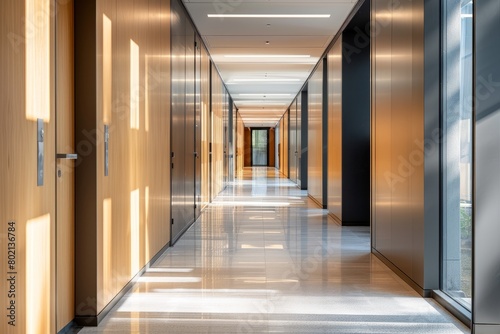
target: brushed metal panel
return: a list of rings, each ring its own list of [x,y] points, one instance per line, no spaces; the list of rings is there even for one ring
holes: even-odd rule
[[[210,115],[210,60],[207,49],[203,46],[201,49],[201,99],[202,97],[201,105],[202,121],[201,119],[202,135],[201,141],[202,141],[201,157],[202,163],[202,178],[201,182],[202,190],[202,205],[205,206],[211,201],[210,190],[211,177],[210,174],[210,145],[211,127],[212,127]]]
[[[339,38],[334,45],[328,54],[328,93],[329,97],[328,108],[328,207],[329,213],[335,216],[338,220],[342,221],[342,38]]]
[[[411,276],[412,264],[411,258],[412,254],[411,211],[409,199],[411,172],[411,166],[406,163],[410,150],[409,145],[412,128],[410,115],[412,96],[412,51],[411,20],[402,20],[397,18],[406,16],[411,17],[411,10],[407,7],[410,5],[406,3],[395,9],[393,14],[395,18],[392,23],[392,40],[391,47],[392,55],[391,98],[392,110],[390,131],[394,135],[391,144],[392,151],[391,162],[391,170],[401,177],[401,181],[393,185],[392,192],[392,245],[390,253],[391,261],[403,271]]]
[[[311,197],[317,201],[320,205],[324,205],[323,200],[323,152],[322,148],[323,144],[322,118],[323,80],[323,65],[322,61],[315,71],[309,82],[308,97],[309,114],[308,117],[309,122],[308,127],[308,192]]]
[[[424,164],[413,159],[420,149],[419,143],[423,143],[425,118],[424,99],[424,41],[423,37],[424,25],[424,1],[402,2],[387,12],[388,1],[372,1],[372,23],[377,27],[377,33],[373,35],[372,42],[372,202],[373,247],[390,261],[419,286],[424,287],[424,268],[425,262],[423,246],[425,241],[424,201]]]
[[[186,32],[185,39],[186,51],[185,55],[186,59],[186,76],[185,83],[186,87],[185,96],[185,131],[184,135],[185,151],[183,152],[185,161],[184,170],[185,174],[184,178],[185,182],[185,187],[184,200],[185,204],[184,209],[184,219],[185,227],[194,221],[195,190],[195,158],[194,154],[195,150],[195,66],[195,34],[194,27],[188,19],[186,26]]]
[[[426,114],[434,114],[436,109],[437,105],[429,106],[431,110],[426,110],[425,106],[424,81],[424,60],[425,50],[430,47],[424,45],[424,2],[420,1],[408,3],[408,10],[412,11],[411,46],[412,53],[410,61],[412,73],[411,98],[409,121],[411,129],[406,159],[413,167],[413,173],[409,180],[409,215],[411,219],[405,218],[409,221],[407,233],[413,246],[411,251],[412,273],[411,277],[417,284],[425,289],[437,288],[437,286],[426,285],[424,279],[426,271],[430,271],[429,263],[436,260],[434,255],[427,262],[425,256],[425,240],[427,225],[435,227],[435,221],[425,222],[424,217],[425,210],[424,203],[424,188],[435,187],[437,185],[426,185],[425,180],[425,159],[431,156],[432,152],[427,152],[427,157],[424,157],[421,144],[425,137]],[[428,6],[436,6],[429,1]],[[426,76],[435,74],[430,72]],[[439,268],[434,266],[433,271]],[[437,245],[432,245],[436,250]],[[438,25],[433,25],[437,29]],[[439,241],[434,237],[433,240]],[[438,122],[434,125],[438,126]]]
[[[184,226],[185,214],[185,154],[186,150],[185,141],[185,130],[186,116],[185,112],[186,104],[186,31],[187,20],[181,6],[178,1],[172,1],[171,6],[172,17],[171,24],[171,43],[172,47],[171,52],[172,79],[171,134],[172,167],[171,178],[171,208],[173,222],[172,229],[172,240],[176,239],[182,231]]]
[[[473,214],[474,243],[473,248],[473,322],[476,333],[489,333],[498,332],[500,305],[500,271],[499,267],[500,247],[498,240],[500,233],[500,225],[497,220],[500,215],[500,179],[499,175],[500,165],[500,152],[498,148],[500,141],[500,134],[498,130],[500,126],[500,65],[498,61],[500,54],[500,45],[492,40],[492,34],[500,30],[500,2],[493,0],[475,1],[475,81],[476,124],[475,135],[475,206]]]
[[[195,57],[195,146],[194,150],[195,168],[195,219],[197,219],[201,213],[202,203],[202,144],[202,89],[206,89],[202,84],[202,43],[201,39],[197,34],[196,38]]]

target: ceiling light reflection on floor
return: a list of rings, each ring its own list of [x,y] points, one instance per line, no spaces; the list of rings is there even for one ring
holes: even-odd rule
[[[275,218],[268,218],[257,216],[253,216],[255,217],[249,217],[249,220],[275,220]]]
[[[291,205],[290,203],[280,202],[255,202],[257,201],[249,202],[243,201],[239,202],[235,201],[217,201],[213,202],[212,206],[231,206],[229,207],[237,206],[241,206],[262,207],[287,207]]]
[[[161,268],[155,267],[157,268],[150,268],[146,271],[149,273],[188,273],[193,272],[194,269],[190,268]]]
[[[137,281],[137,282],[142,283],[197,283],[201,282],[201,278],[197,277],[169,277],[147,276],[141,276]]]
[[[241,244],[241,249],[276,249],[283,250],[284,248],[285,247],[281,244],[278,244],[261,247],[262,246],[255,246],[247,244],[243,244],[242,246]]]

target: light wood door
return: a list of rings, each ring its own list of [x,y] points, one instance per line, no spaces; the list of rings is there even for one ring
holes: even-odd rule
[[[56,30],[56,149],[58,156],[56,160],[56,211],[57,215],[56,222],[56,326],[58,332],[74,319],[74,188],[74,165],[76,161],[72,155],[63,156],[63,154],[75,154],[74,135],[74,68],[73,41],[74,37],[73,30],[73,1],[57,1]]]

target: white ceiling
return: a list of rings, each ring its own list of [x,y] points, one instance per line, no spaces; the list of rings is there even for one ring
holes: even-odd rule
[[[210,53],[247,127],[269,126],[274,127],[303,85],[324,51],[347,17],[357,0],[316,0],[312,1],[286,0],[182,0],[206,43]],[[328,18],[208,18],[209,14],[330,14]],[[287,57],[262,57],[263,55],[287,55]],[[240,57],[260,55],[261,57]]]

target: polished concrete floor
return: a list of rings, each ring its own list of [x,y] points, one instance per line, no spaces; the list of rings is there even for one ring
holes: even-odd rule
[[[370,253],[370,228],[342,228],[329,219],[325,210],[320,209],[307,198],[307,193],[296,188],[292,182],[279,176],[274,169],[257,168],[248,170],[204,211],[201,217],[176,245],[165,252],[97,328],[86,328],[80,333],[399,333],[466,333],[470,331],[431,299],[423,299],[382,263]]]

